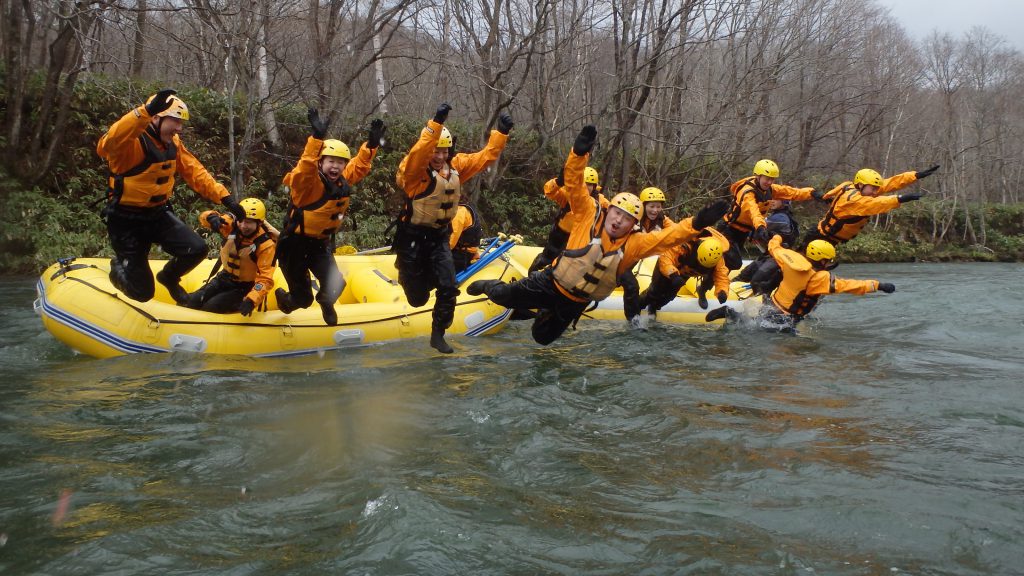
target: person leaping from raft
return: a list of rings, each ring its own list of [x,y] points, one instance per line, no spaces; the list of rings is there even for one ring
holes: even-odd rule
[[[696,236],[700,230],[715,223],[728,209],[728,202],[718,202],[701,209],[695,217],[682,220],[662,230],[634,235],[634,229],[643,214],[640,198],[630,193],[619,193],[611,199],[609,207],[601,208],[591,197],[584,183],[584,170],[597,138],[597,128],[587,125],[578,135],[566,162],[563,177],[571,211],[577,214],[565,249],[549,267],[532,273],[524,279],[510,283],[494,280],[478,280],[469,285],[467,292],[471,295],[485,294],[494,302],[508,308],[536,308],[540,311],[532,326],[532,336],[538,344],[547,345],[559,338],[569,326],[581,316],[591,302],[598,302],[606,298],[616,287],[618,277],[641,259],[661,252]]]

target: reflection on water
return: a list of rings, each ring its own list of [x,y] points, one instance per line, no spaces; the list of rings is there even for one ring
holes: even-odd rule
[[[895,295],[829,298],[797,337],[748,330],[655,325],[647,332],[628,331],[624,322],[583,323],[554,347],[541,348],[530,343],[528,324],[517,324],[493,338],[454,340],[458,354],[440,358],[423,339],[297,359],[263,359],[176,354],[95,360],[75,356],[45,333],[31,310],[32,280],[0,281],[0,463],[0,570],[5,574],[191,573],[390,574],[512,573],[925,574],[1015,573],[1023,556],[1024,401],[1017,391],[1024,339],[1017,295],[1022,269],[1009,265],[891,265],[840,269],[848,277],[879,277],[898,284]]]

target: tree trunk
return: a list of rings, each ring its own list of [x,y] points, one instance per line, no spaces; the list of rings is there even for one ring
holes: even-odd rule
[[[147,30],[147,0],[137,0],[137,6],[138,12],[136,18],[136,27],[130,69],[132,77],[137,77],[141,76],[145,59],[145,42]]]

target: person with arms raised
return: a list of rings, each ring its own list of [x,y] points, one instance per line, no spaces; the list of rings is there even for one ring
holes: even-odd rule
[[[452,107],[443,102],[437,109],[433,118],[428,121],[419,138],[402,160],[396,174],[396,183],[406,194],[406,204],[399,217],[392,247],[395,252],[399,281],[410,304],[417,307],[425,305],[432,291],[436,291],[433,311],[430,345],[441,353],[453,353],[453,349],[444,337],[453,320],[457,297],[459,293],[450,242],[452,220],[458,212],[462,185],[497,160],[505,146],[514,122],[507,112],[500,113],[496,130],[491,131],[487,144],[479,152],[450,155],[449,150],[453,145],[453,136],[444,125]]]
[[[671,246],[688,240],[719,219],[728,207],[727,203],[721,202],[703,208],[695,217],[685,219],[663,230],[634,235],[635,228],[641,217],[642,207],[639,198],[630,193],[620,193],[613,197],[608,208],[602,209],[590,195],[584,184],[584,170],[597,137],[595,126],[585,126],[577,137],[564,167],[564,182],[571,210],[576,214],[573,228],[564,251],[549,267],[532,273],[526,278],[510,283],[494,280],[478,280],[469,285],[467,292],[472,295],[485,294],[497,304],[510,308],[535,308],[541,310],[531,326],[534,341],[542,345],[550,344],[580,317],[589,304],[605,299],[616,287],[620,275],[642,258],[660,253]]]
[[[164,89],[149,98],[146,103],[128,112],[110,127],[97,144],[97,154],[107,162],[110,174],[108,181],[108,203],[103,212],[114,256],[109,275],[112,285],[130,298],[142,302],[152,299],[155,292],[154,278],[148,260],[152,244],[158,244],[171,257],[156,277],[178,304],[185,304],[188,295],[180,284],[181,277],[197,266],[206,256],[208,248],[202,237],[175,215],[170,204],[176,177],[180,175],[188,186],[208,200],[222,204],[240,220],[245,213],[225,186],[216,181],[179,139],[185,122],[190,119],[190,111],[173,89]]]
[[[894,285],[873,280],[842,279],[834,275],[836,251],[833,245],[823,240],[815,240],[809,243],[803,254],[783,246],[783,237],[776,235],[769,241],[768,250],[782,271],[782,280],[758,312],[761,327],[780,332],[794,332],[797,324],[815,309],[824,295],[843,293],[861,295],[877,291],[892,293],[896,290]],[[730,307],[723,307],[710,311],[706,316],[707,321],[731,317],[736,314]]]
[[[311,132],[301,156],[294,169],[284,177],[283,184],[289,188],[290,200],[285,223],[277,248],[276,256],[289,289],[278,288],[275,292],[279,309],[286,313],[309,307],[314,300],[310,272],[318,280],[319,290],[316,296],[326,325],[336,325],[338,320],[335,304],[344,289],[345,283],[332,252],[331,244],[349,207],[352,187],[368,175],[386,129],[383,120],[377,118],[371,122],[366,142],[361,145],[355,159],[346,144],[336,139],[325,139],[331,120],[320,118],[318,110],[310,108],[307,113]]]
[[[875,170],[867,168],[859,170],[852,181],[843,182],[824,195],[824,199],[831,202],[827,212],[814,229],[808,231],[805,240],[805,245],[814,240],[820,239],[835,244],[845,243],[856,237],[872,216],[886,213],[908,202],[919,200],[923,195],[916,193],[891,195],[887,193],[901,189],[934,173],[940,166],[935,165],[922,171],[910,171],[884,178]]]
[[[752,175],[733,183],[730,187],[732,202],[730,209],[718,226],[719,231],[728,239],[730,246],[724,257],[729,270],[739,269],[742,264],[742,248],[747,238],[766,243],[770,237],[767,231],[765,215],[772,200],[795,200],[799,201],[822,198],[812,187],[798,188],[774,183],[780,174],[779,166],[771,159],[763,159],[755,163]]]

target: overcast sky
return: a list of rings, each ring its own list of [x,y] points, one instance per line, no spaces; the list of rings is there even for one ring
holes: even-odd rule
[[[957,38],[975,26],[983,26],[1000,36],[1009,44],[1019,50],[1024,51],[1024,0],[874,0],[880,5],[888,8],[893,17],[897,19],[913,38],[919,40],[928,36],[934,30],[951,33]]]

